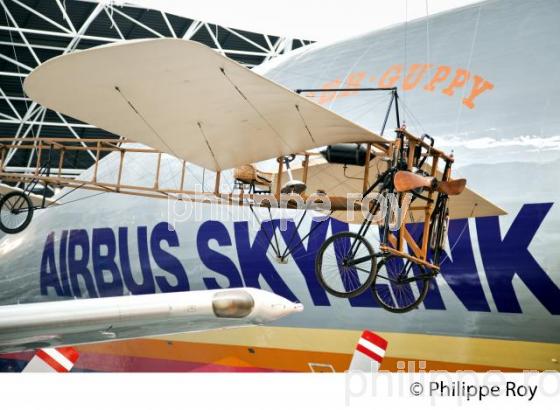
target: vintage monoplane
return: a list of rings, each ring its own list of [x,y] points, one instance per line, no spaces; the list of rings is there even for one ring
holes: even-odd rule
[[[342,232],[328,238],[316,254],[316,278],[328,292],[338,297],[352,297],[371,289],[379,304],[392,312],[405,312],[419,305],[428,292],[430,280],[438,274],[444,249],[448,219],[503,214],[502,210],[465,187],[466,180],[452,178],[453,157],[436,148],[430,135],[414,136],[400,123],[398,89],[354,89],[350,91],[384,91],[390,98],[381,133],[377,134],[342,117],[306,97],[307,93],[334,92],[330,89],[298,90],[292,91],[267,79],[196,42],[172,39],[159,39],[127,42],[85,50],[52,59],[41,65],[26,78],[24,89],[32,99],[49,108],[116,134],[121,139],[0,138],[0,178],[4,184],[22,184],[25,190],[16,190],[7,185],[0,201],[0,228],[7,233],[19,233],[30,223],[34,210],[63,204],[64,194],[50,198],[29,195],[38,184],[68,192],[81,189],[235,206],[296,209],[299,216],[298,228],[308,211],[360,224],[357,231]],[[130,154],[156,158],[154,170],[142,170],[153,174],[150,182],[142,185],[125,182],[127,159]],[[89,171],[75,178],[62,176],[65,161],[86,149],[97,159]],[[30,172],[16,173],[6,171],[5,160],[16,149],[36,152],[35,170]],[[188,163],[196,164],[214,175],[213,189],[187,190]],[[180,171],[173,187],[160,174],[162,157],[176,157]],[[121,157],[110,181],[98,176],[99,164],[108,153]],[[283,262],[298,244],[290,242],[281,250],[273,228],[269,240],[278,261]],[[388,117],[394,111],[397,125],[394,138],[383,137]],[[269,159],[278,159],[276,172],[261,172],[256,164]],[[365,236],[372,225],[379,227],[379,244],[374,246]],[[421,228],[415,233],[409,230],[412,222]],[[222,175],[230,175],[233,183],[228,185]]]

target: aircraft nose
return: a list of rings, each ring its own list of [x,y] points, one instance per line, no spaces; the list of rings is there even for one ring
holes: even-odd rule
[[[294,303],[293,306],[294,311],[296,312],[300,312],[304,311],[304,305],[300,303]]]
[[[294,303],[286,299],[285,299],[279,303],[275,303],[271,304],[269,308],[264,311],[264,316],[268,316],[268,320],[275,320],[295,313],[304,311],[304,305],[300,303]]]
[[[250,291],[255,301],[254,317],[257,321],[262,322],[273,321],[298,312],[302,312],[304,308],[303,304],[299,303],[295,303],[279,295],[264,290],[251,288],[246,290]]]

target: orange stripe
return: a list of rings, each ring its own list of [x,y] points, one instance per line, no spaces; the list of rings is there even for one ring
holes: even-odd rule
[[[347,370],[351,359],[351,355],[340,353],[318,352],[284,349],[213,344],[156,340],[150,339],[136,339],[138,340],[122,341],[79,346],[79,352],[85,352],[121,356],[130,356],[204,363],[210,363],[227,366],[238,367],[253,367],[273,369],[287,371],[306,372],[310,371],[310,363],[333,365],[334,370],[341,371]]]
[[[407,358],[391,357],[385,357],[381,366],[381,370],[395,372],[410,371],[408,372],[431,371],[446,371],[451,372],[464,371],[485,372],[490,371],[513,372],[519,372],[525,370],[523,369],[497,366],[493,365],[479,365],[467,363],[460,363],[440,361],[430,360],[424,361]]]
[[[389,342],[385,357],[440,363],[449,363],[468,364],[482,368],[542,370],[559,370],[560,344],[460,336],[429,335],[405,333],[376,332]],[[352,330],[275,327],[260,326],[234,329],[223,329],[212,331],[179,334],[156,338],[171,341],[227,345],[263,347],[295,350],[352,354],[362,331]]]
[[[202,363],[209,363],[226,366],[260,368],[299,372],[308,372],[312,370],[310,364],[323,364],[332,366],[338,372],[346,371],[352,358],[352,354],[294,350],[288,349],[238,346],[200,343],[169,341],[146,339],[136,339],[138,340],[122,341],[79,346],[78,351],[108,355],[108,360],[113,360],[109,356],[128,356]],[[463,363],[455,363],[431,360],[419,361],[414,359],[399,357],[385,357],[381,366],[381,370],[392,371],[424,371],[438,370],[457,371],[464,370],[481,371],[496,370],[512,372],[522,370],[514,368]]]

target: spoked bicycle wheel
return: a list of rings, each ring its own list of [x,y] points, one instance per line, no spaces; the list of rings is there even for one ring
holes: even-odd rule
[[[388,256],[380,261],[377,266],[377,272],[374,279],[372,288],[375,298],[381,307],[393,313],[405,313],[417,307],[424,299],[429,289],[429,282],[431,278],[427,273],[426,268],[405,258],[394,256]]]
[[[6,233],[13,234],[23,231],[30,224],[33,214],[33,206],[29,196],[21,192],[16,191],[12,191],[0,198],[0,229]]]
[[[318,251],[315,265],[317,278],[322,287],[329,293],[338,297],[350,298],[358,295],[371,287],[376,271],[376,258],[372,247],[364,237],[352,232],[340,232],[327,239]]]

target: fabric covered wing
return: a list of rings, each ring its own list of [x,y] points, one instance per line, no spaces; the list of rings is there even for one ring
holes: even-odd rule
[[[319,190],[324,190],[330,195],[345,196],[349,194],[357,194],[362,193],[364,168],[356,166],[348,166],[345,170],[342,165],[327,163],[322,157],[312,160],[308,170],[307,192],[310,194]],[[507,214],[504,210],[487,199],[472,190],[467,183],[465,190],[459,195],[449,197],[449,203],[450,219],[503,215]],[[361,224],[363,215],[361,212],[336,211],[333,216],[338,219]],[[379,163],[377,158],[373,158],[369,179],[370,184],[374,182],[378,175],[376,171],[381,171],[385,169],[386,163]],[[422,211],[409,211],[407,223],[414,221],[422,221],[424,216]],[[303,168],[292,170],[294,179],[303,179]],[[425,201],[417,200],[413,205],[418,206],[425,206]],[[284,172],[283,181],[287,180],[288,176]],[[441,177],[439,171],[437,176]]]
[[[36,68],[25,80],[24,90],[32,99],[49,108],[104,129],[133,141],[137,141],[208,169],[221,170],[339,142],[366,141],[383,141],[381,137],[297,94],[259,75],[197,42],[175,39],[152,39],[106,45],[54,58]]]

